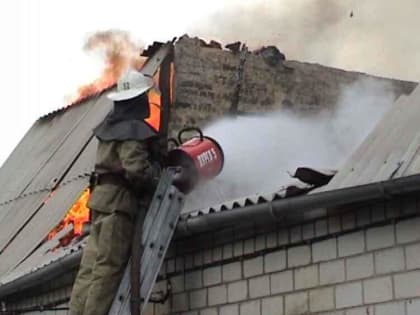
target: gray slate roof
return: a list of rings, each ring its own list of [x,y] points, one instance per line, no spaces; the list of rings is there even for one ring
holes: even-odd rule
[[[35,250],[50,231],[61,221],[65,214],[80,194],[88,186],[88,176],[93,167],[96,145],[96,141],[92,136],[91,128],[102,120],[111,107],[111,102],[103,95],[99,95],[82,104],[76,106],[45,119],[38,119],[0,169],[0,182],[2,189],[0,193],[0,276],[11,270]]]
[[[409,96],[402,95],[394,104],[364,141],[350,157],[329,184],[312,192],[313,193],[338,189],[389,180],[396,178],[404,177],[420,173],[420,87],[417,87]]]

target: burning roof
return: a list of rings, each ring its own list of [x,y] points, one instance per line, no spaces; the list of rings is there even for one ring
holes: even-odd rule
[[[0,223],[0,282],[5,283],[69,254],[80,246],[73,244],[64,250],[46,254],[46,248],[41,246],[47,235],[63,218],[88,185],[88,177],[93,167],[96,145],[96,141],[92,136],[91,129],[110,111],[111,103],[102,92],[79,102],[77,106],[67,107],[35,122],[0,170]],[[276,50],[270,49],[248,54],[244,69],[244,80],[239,99],[237,114],[253,114],[291,106],[299,110],[314,110],[325,107],[332,107],[337,98],[341,84],[352,82],[365,75],[315,65],[283,60]],[[205,46],[200,40],[184,37],[175,43],[174,55],[175,87],[171,127],[173,134],[186,125],[206,126],[210,122],[231,112],[231,102],[238,71],[239,55],[213,44]],[[223,199],[220,207],[194,208],[191,215],[185,214],[185,218],[239,208],[289,197],[291,189],[286,187],[270,194],[257,194],[228,202]],[[390,82],[390,88],[398,95],[412,90],[416,84],[409,82],[375,79]],[[314,186],[294,187],[293,194],[306,192]],[[60,233],[50,240],[49,246],[56,242]],[[156,65],[146,63],[146,70]]]

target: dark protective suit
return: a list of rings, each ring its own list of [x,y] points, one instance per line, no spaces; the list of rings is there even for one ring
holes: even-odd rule
[[[74,285],[70,302],[70,315],[103,315],[107,314],[117,290],[130,254],[135,220],[138,215],[144,217],[153,194],[158,177],[154,163],[158,160],[156,146],[158,137],[155,131],[142,120],[149,117],[147,99],[144,95],[135,99],[114,103],[114,109],[94,131],[95,135],[99,140],[95,168],[95,173],[99,175],[87,206],[92,210],[91,232],[83,254],[79,271]]]

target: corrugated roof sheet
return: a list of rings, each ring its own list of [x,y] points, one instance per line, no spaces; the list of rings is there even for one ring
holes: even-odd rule
[[[88,175],[93,169],[97,141],[92,136],[92,128],[99,123],[111,108],[112,104],[104,95],[56,115],[37,121],[0,170],[0,181],[6,189],[0,192],[0,198],[9,199],[12,201],[0,203],[0,249],[4,249],[0,254],[0,275],[11,270],[30,254],[42,241],[53,227],[58,224],[82,191],[88,186]],[[60,185],[49,198],[49,195],[56,182]],[[11,175],[21,173],[27,175],[17,178]]]
[[[30,274],[43,268],[54,263],[59,262],[63,258],[77,251],[79,251],[85,246],[87,239],[85,238],[82,240],[63,248],[57,250],[53,250],[58,243],[58,238],[60,238],[59,233],[56,238],[46,243],[41,246],[29,257],[22,263],[14,269],[8,273],[0,277],[0,285],[2,285],[13,281],[23,276]]]
[[[0,276],[11,270],[32,253],[37,246],[41,243],[52,229],[59,224],[68,210],[79,197],[81,192],[88,186],[88,177],[79,177],[75,178],[66,178],[63,184],[57,188],[48,200],[35,214],[24,228],[20,232],[12,242],[6,248],[1,255]]]
[[[111,108],[112,103],[103,95],[97,99],[92,100],[69,111],[64,112],[47,120],[38,121],[29,132],[43,135],[32,141],[37,141],[34,151],[32,142],[22,141],[15,151],[23,153],[23,157],[19,156],[20,165],[9,158],[6,164],[1,168],[0,177],[0,182],[4,182],[3,187],[12,186],[16,195],[10,194],[13,190],[6,192],[8,198],[14,199],[1,214],[0,221],[0,251],[11,242],[40,208],[49,193],[52,183],[59,182],[70,169],[76,160],[84,165],[92,166],[91,157],[81,160],[79,156],[92,138],[92,128],[101,121]],[[24,180],[15,180],[12,167],[17,173],[32,174],[26,176]],[[0,198],[6,193],[0,192]],[[27,198],[28,202],[22,203]],[[1,253],[0,259],[5,254]]]
[[[281,187],[280,189],[274,192],[270,192],[259,194],[252,195],[224,202],[208,207],[197,209],[191,209],[185,208],[182,213],[181,219],[183,219],[222,211],[231,210],[248,206],[269,202],[275,200],[282,199],[306,193],[314,188],[314,186],[303,183],[296,182],[293,184]]]
[[[420,173],[420,130],[419,126],[420,116],[420,87],[418,87],[408,96],[401,96],[395,103],[364,141],[341,168],[328,185],[318,189],[312,193],[323,191],[333,190],[377,182],[416,174]]]

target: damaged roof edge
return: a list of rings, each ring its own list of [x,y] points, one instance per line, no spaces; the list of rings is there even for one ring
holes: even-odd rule
[[[363,185],[335,190],[277,200],[260,204],[193,217],[187,218],[179,221],[176,230],[176,237],[188,236],[199,233],[223,228],[235,225],[236,226],[248,224],[264,224],[282,220],[288,223],[309,219],[316,219],[307,212],[315,209],[337,207],[359,202],[387,199],[391,197],[420,191],[420,174]],[[77,266],[81,258],[80,250],[54,262],[47,266],[8,283],[0,285],[0,299],[18,291],[32,287],[41,281],[50,279]],[[316,214],[323,217],[326,213]]]

